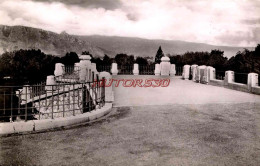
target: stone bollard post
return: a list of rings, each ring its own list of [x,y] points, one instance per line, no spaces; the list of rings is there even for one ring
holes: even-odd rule
[[[105,101],[108,102],[113,102],[114,100],[114,96],[112,88],[112,77],[110,73],[106,72],[100,72],[99,77],[100,75],[100,79],[101,78],[105,77],[105,87],[106,85],[105,90]]]
[[[160,75],[161,71],[160,70],[160,64],[155,64],[155,71],[154,72],[156,76]]]
[[[26,104],[27,102],[30,98],[30,92],[29,85],[24,85],[23,89],[21,91],[21,104]]]
[[[191,70],[192,74],[191,72],[192,77],[192,81],[197,81],[195,79],[197,71],[196,69],[198,65],[195,64],[191,66]]]
[[[56,90],[56,86],[54,85],[56,85],[55,76],[53,75],[49,75],[51,76],[47,76],[45,90],[48,91]]]
[[[91,69],[91,57],[88,55],[82,55],[80,56],[79,69],[80,67],[79,75],[79,79],[81,82],[85,82],[88,81],[89,77],[89,69]]]
[[[170,71],[170,76],[175,76],[176,72],[176,68],[175,64],[171,64]]]
[[[209,77],[209,73],[211,72],[209,72],[212,67],[210,66],[206,66],[205,70],[204,68],[203,71],[203,76],[201,82],[201,83],[208,84],[210,80]]]
[[[185,80],[189,79],[190,71],[190,65],[184,65],[183,68],[182,78]]]
[[[256,73],[249,73],[248,75],[248,79],[247,83],[249,91],[252,92],[252,87],[255,87],[259,85],[258,78],[258,74]]]
[[[205,83],[203,79],[204,78],[205,80],[204,74],[206,74],[205,69],[206,71],[207,66],[203,65],[201,67],[200,65],[200,70],[199,75],[200,73],[200,83]]]
[[[60,63],[56,63],[55,65],[55,69],[54,74],[56,76],[64,75],[65,73],[64,68],[64,64]]]
[[[196,82],[200,83],[202,80],[204,73],[204,69],[207,67],[204,65],[200,66],[196,66],[198,67],[195,69],[197,69],[195,78]]]
[[[135,75],[139,75],[139,64],[134,64],[133,74]]]
[[[198,65],[196,68],[196,70],[195,81],[199,83],[200,81],[200,70]]]
[[[210,68],[208,68],[208,71],[209,81],[212,80],[216,79],[216,75],[215,68],[214,68],[210,66]]]
[[[233,83],[234,81],[234,71],[227,71],[226,70],[225,75],[224,85],[228,85],[228,83]]]
[[[118,70],[117,63],[112,63],[112,66],[111,71],[112,75],[117,75],[118,74]]]
[[[160,71],[161,69],[161,75],[165,76],[169,76],[170,74],[170,70],[171,66],[170,62],[170,58],[166,56],[165,56],[161,58],[160,68],[161,66]]]

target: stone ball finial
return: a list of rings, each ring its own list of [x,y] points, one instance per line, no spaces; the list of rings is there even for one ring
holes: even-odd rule
[[[78,58],[81,60],[91,60],[91,56],[89,55],[82,55]]]
[[[170,58],[166,56],[165,56],[161,58],[161,61],[164,62],[169,62],[170,60]]]

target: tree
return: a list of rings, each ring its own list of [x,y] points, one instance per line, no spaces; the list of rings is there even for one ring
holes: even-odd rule
[[[112,60],[109,56],[105,54],[103,58],[103,65],[111,65],[112,64]]]
[[[49,55],[44,54],[41,50],[36,50],[32,49],[34,50],[20,50],[12,52],[7,52],[3,54],[0,58],[0,76],[2,77],[6,76],[10,76],[16,81],[20,84],[27,83],[33,83],[38,82],[44,80],[46,80],[46,76],[50,75],[54,75],[53,74],[55,67],[55,63],[60,62],[60,58]]]
[[[119,66],[124,66],[133,65],[134,63],[134,57],[133,55],[121,54],[117,54],[115,57],[115,61],[118,65]]]
[[[227,62],[228,59],[227,58],[222,55],[224,55],[224,51],[218,50],[212,50],[209,57],[208,63],[206,65],[212,66],[218,70],[218,69],[220,70],[222,69],[223,71],[224,66]]]
[[[160,46],[156,54],[155,59],[155,63],[160,63],[161,61],[161,59],[164,55],[163,50],[162,52],[161,46]]]
[[[13,58],[15,54],[14,52],[5,52],[5,54],[4,52],[0,58],[0,76],[1,78],[7,76],[11,76],[13,72],[14,69],[12,63],[13,65]]]
[[[231,57],[226,64],[226,70],[232,70],[236,72],[245,73],[254,72],[256,68],[255,67],[255,66],[257,62],[254,62],[253,58],[253,51],[250,51],[246,49],[245,50],[241,52],[237,52],[236,56]]]
[[[91,61],[92,63],[96,63],[96,66],[99,66],[103,64],[103,61],[99,58],[101,57],[96,57],[98,58],[92,58]]]
[[[178,66],[183,66],[184,65],[182,56],[180,55],[173,55],[171,56],[170,54],[169,59],[170,57],[170,63],[173,64],[174,64]]]
[[[66,55],[65,56],[61,58],[62,63],[65,65],[73,65],[78,62],[80,61],[78,55],[74,52],[69,52],[71,53],[66,53]]]
[[[84,51],[83,50],[82,55],[89,55],[92,57],[93,57],[91,53],[90,55],[90,53],[89,51]]]
[[[147,65],[148,63],[147,59],[146,59],[142,57],[137,57],[135,61],[135,63],[136,63],[140,65]]]
[[[255,49],[254,54],[255,57],[260,57],[260,45],[259,43]]]

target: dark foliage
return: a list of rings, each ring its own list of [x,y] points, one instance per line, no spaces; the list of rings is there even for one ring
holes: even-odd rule
[[[134,56],[132,55],[122,54],[118,54],[115,56],[115,60],[114,58],[115,62],[119,65],[117,66],[124,66],[122,65],[128,66],[133,65],[135,61],[134,58]]]
[[[135,63],[136,63],[140,65],[148,65],[148,62],[146,58],[141,57],[137,57],[135,61]]]
[[[103,58],[102,64],[105,65],[111,65],[113,60],[113,58],[112,60],[109,56],[105,55]]]
[[[65,56],[61,58],[61,63],[65,64],[63,65],[68,65],[69,66],[74,65],[76,63],[80,61],[80,60],[78,56],[75,52],[69,52],[71,53],[66,53],[66,55]]]
[[[226,65],[226,69],[228,70],[232,70],[236,72],[245,73],[253,72],[260,73],[260,58],[259,54],[255,51],[250,51],[246,49],[242,52],[239,52],[234,56],[230,58]],[[257,47],[256,50],[258,49]],[[259,45],[258,46],[259,48]]]
[[[164,55],[163,50],[162,52],[161,46],[160,46],[156,54],[155,59],[155,63],[160,63],[161,61],[161,59]]]
[[[32,49],[34,50],[22,50],[11,52],[7,52],[3,54],[0,58],[0,77],[2,78],[7,76],[12,78],[13,79],[18,80],[18,82],[23,83],[34,83],[40,81],[45,80],[47,75],[49,75],[53,74],[55,67],[55,63],[60,62],[60,58],[49,55],[44,54],[41,50],[36,50]]]
[[[227,58],[223,56],[224,52],[219,50],[213,50],[209,53],[210,52],[186,52],[185,54],[181,55],[169,56],[170,58],[170,62],[177,65],[178,66],[182,66],[186,64],[192,65],[193,64],[202,65],[206,65],[215,67],[217,69],[223,69],[226,62],[227,62]]]
[[[12,52],[8,52],[4,53],[0,56],[0,78],[6,77],[10,77],[12,78],[21,84],[24,83],[32,83],[41,81],[46,79],[46,76],[53,74],[55,67],[55,63],[63,63],[66,65],[72,65],[77,62],[79,62],[79,56],[74,52],[67,53],[64,57],[60,58],[49,55],[44,54],[41,50],[36,50],[21,50]],[[169,55],[171,64],[176,64],[176,66],[182,66],[186,64],[192,65],[192,64],[213,66],[219,71],[233,70],[233,71],[241,73],[246,73],[253,72],[260,73],[260,44],[258,44],[254,51],[250,51],[246,49],[241,52],[239,52],[234,56],[228,59],[224,56],[224,52],[220,50],[213,50],[210,52],[187,52],[182,55]],[[149,57],[138,57],[135,59],[133,55],[121,54],[117,54],[113,59],[106,55],[102,59],[98,57],[99,58],[95,58],[88,52],[86,51],[81,54],[86,54],[92,56],[91,62],[95,63],[99,66],[110,66],[114,61],[120,66],[131,66],[135,63],[138,63],[140,65],[147,65],[151,64]],[[163,52],[160,46],[154,61],[159,62],[159,57],[163,57]]]

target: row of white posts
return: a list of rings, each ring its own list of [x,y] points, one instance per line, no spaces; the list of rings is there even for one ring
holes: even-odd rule
[[[99,73],[96,68],[96,64],[95,63],[91,63],[91,57],[88,55],[81,55],[80,58],[80,62],[74,64],[74,72],[78,72],[79,76],[79,81],[82,82],[91,82],[97,79],[97,75],[98,75],[100,79],[104,77],[107,79],[108,79],[112,76],[108,73],[107,72],[103,72]],[[47,91],[56,90],[56,88],[49,85],[56,85],[58,80],[64,82],[68,81],[68,83],[73,82],[73,80],[67,79],[60,77],[59,79],[59,76],[63,76],[65,73],[65,68],[64,64],[60,63],[57,63],[56,62],[55,67],[54,75],[51,75],[47,76],[46,83],[47,86],[45,88]],[[23,92],[22,99],[22,100],[29,99],[30,99],[30,94],[28,88],[28,86],[24,86],[20,91]],[[28,91],[27,96],[24,95],[26,91]]]
[[[92,73],[94,72],[94,79],[96,79],[96,75],[99,74],[96,68],[96,64],[95,63],[91,63],[91,57],[88,55],[81,55],[80,58],[80,62],[74,64],[74,71],[75,73],[78,72],[79,76],[79,81],[84,82],[90,81],[94,81],[92,77]],[[64,64],[60,63],[56,63],[55,66],[54,76],[50,76],[50,78],[52,78],[64,75],[64,73],[65,75]],[[48,78],[47,81],[48,83]],[[78,71],[76,71],[77,69]]]
[[[170,64],[170,58],[165,56],[161,58],[161,63],[159,64],[155,64],[155,68],[154,73],[155,75],[170,76],[168,75],[173,76],[176,74],[176,69],[175,64]],[[111,71],[112,75],[117,75],[119,71],[118,72],[118,67],[117,63],[112,63],[112,66]],[[133,73],[135,75],[139,75],[139,64],[134,64]]]
[[[112,78],[110,73],[106,72],[98,72],[96,68],[96,64],[95,63],[91,63],[91,59],[90,55],[82,55],[78,58],[80,58],[80,62],[74,64],[74,72],[79,75],[79,82],[91,82],[95,81],[98,76],[100,80],[101,79],[104,77],[107,81],[108,80]],[[55,79],[55,77],[57,78],[65,74],[64,65],[65,64],[57,63],[56,62],[54,74],[55,75],[47,76],[46,85],[55,85],[57,79]],[[113,97],[112,87],[106,87],[105,94],[105,101],[107,101],[109,102],[114,100]],[[65,81],[67,80],[65,79],[64,79]]]
[[[193,65],[184,65],[183,68],[182,78],[185,80],[189,79],[190,73],[192,77],[192,80],[199,83],[203,83],[207,84],[211,81],[217,80],[216,79],[216,69],[210,66],[201,65],[203,66]],[[248,80],[247,84],[248,86],[248,90],[251,91],[251,88],[254,87],[258,87],[258,74],[256,73],[249,73],[248,76]],[[224,85],[227,85],[231,83],[235,83],[234,80],[235,77],[234,72],[229,70],[230,71],[226,71],[225,74]]]

